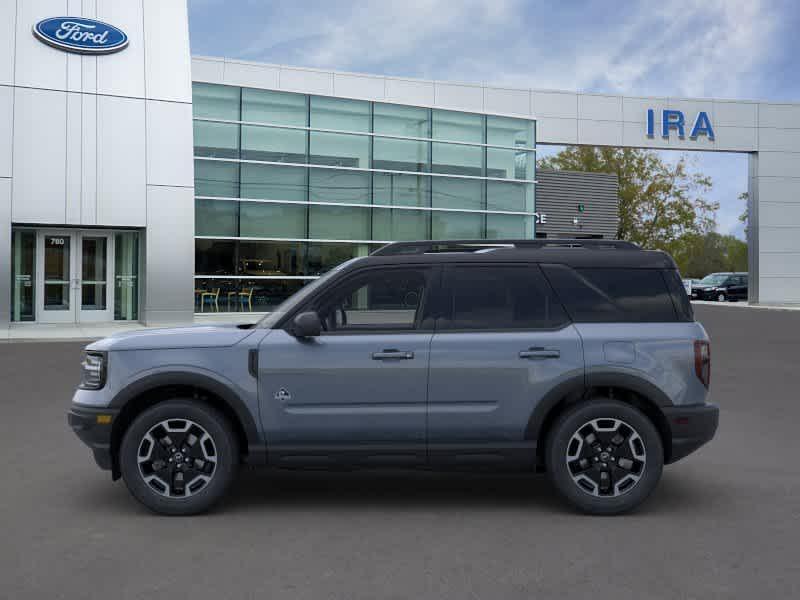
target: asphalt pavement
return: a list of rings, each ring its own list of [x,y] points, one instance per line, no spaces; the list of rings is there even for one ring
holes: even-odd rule
[[[696,313],[712,337],[712,394],[723,410],[717,439],[694,455],[666,469],[660,487],[637,514],[609,518],[587,517],[570,510],[555,496],[545,476],[519,475],[411,473],[343,473],[244,471],[228,499],[210,515],[186,518],[155,517],[135,502],[124,486],[96,468],[89,453],[67,427],[65,415],[78,375],[80,343],[13,343],[0,345],[0,454],[4,465],[0,494],[0,598],[115,598],[171,598],[346,599],[411,598],[562,599],[800,598],[800,448],[800,312],[756,310],[722,306],[696,306]]]

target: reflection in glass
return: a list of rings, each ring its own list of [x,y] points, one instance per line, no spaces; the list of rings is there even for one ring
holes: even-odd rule
[[[376,209],[373,212],[372,238],[387,241],[404,241],[429,239],[430,212],[426,211],[401,209]]]
[[[534,188],[532,184],[509,182],[487,181],[487,209],[491,210],[500,211],[532,212],[534,208]]]
[[[535,147],[534,130],[534,122],[529,120],[506,117],[494,116],[489,115],[487,118],[487,144],[494,145],[512,147]]]
[[[81,310],[106,310],[107,306],[107,239],[103,237],[82,237],[81,268]]]
[[[195,117],[238,121],[239,117],[240,98],[240,88],[235,87],[202,83],[193,83],[192,101],[193,113]]]
[[[374,132],[387,135],[394,135],[407,137],[430,138],[429,110],[425,108],[390,104],[374,103]]]
[[[484,143],[483,120],[482,115],[461,112],[440,110],[432,110],[432,130],[433,138],[438,140]]]
[[[239,265],[238,274],[243,275],[272,276],[285,275],[296,276],[303,275],[303,255],[304,247],[302,242],[267,242],[241,241],[239,249]]]
[[[483,192],[484,182],[480,180],[466,179],[453,179],[441,177],[434,177],[431,182],[432,188],[432,206],[439,208],[453,208],[479,210],[483,208]]]
[[[429,143],[421,141],[375,137],[373,143],[373,168],[378,169],[402,171],[412,171],[425,172],[429,171],[428,149]]]
[[[241,198],[301,201],[306,201],[306,167],[295,167],[271,165],[260,165],[243,163],[241,167]]]
[[[316,202],[366,204],[370,203],[370,173],[365,172],[331,169],[312,169],[310,171],[310,180],[309,201]]]
[[[196,156],[220,158],[239,158],[239,124],[234,124],[198,121],[194,121],[194,151]]]
[[[256,160],[271,162],[306,163],[306,142],[307,132],[302,130],[243,125],[241,132],[241,159]]]
[[[414,175],[387,173],[373,173],[373,191],[374,205],[429,206],[429,198],[431,177]]]
[[[535,160],[533,153],[523,151],[491,148],[487,148],[487,171],[486,175],[489,177],[513,179],[533,179],[533,173]]]
[[[13,230],[12,235],[11,260],[12,268],[12,296],[11,321],[31,321],[35,319],[34,310],[34,285],[36,246],[36,235],[34,231],[24,230]]]
[[[235,271],[236,257],[235,259],[236,241],[197,239],[195,241],[195,273],[203,275],[233,275]]]
[[[239,164],[231,162],[221,162],[205,160],[195,160],[195,195],[200,196],[231,197],[235,198],[239,196]]]
[[[483,175],[483,156],[484,148],[479,146],[468,146],[433,142],[432,147],[432,171],[436,173],[444,173],[479,177]]]
[[[245,88],[242,92],[242,121],[279,124],[303,127],[307,125],[307,97],[301,94],[264,90],[251,89]]]
[[[239,219],[238,210],[239,205],[236,201],[199,199],[195,199],[195,235],[206,236],[234,237],[239,235],[238,226]]]
[[[369,168],[369,152],[370,138],[367,136],[318,132],[311,131],[310,137],[310,155],[309,160],[311,164],[357,168]]]
[[[370,208],[343,207],[334,205],[328,206],[311,205],[309,208],[310,212],[309,223],[309,238],[339,240],[365,240],[370,239]]]
[[[306,238],[307,205],[280,204],[249,202],[242,202],[240,206],[240,236],[247,237]]]
[[[138,239],[138,232],[120,232],[115,234],[114,252],[115,256],[115,281],[114,320],[138,320],[138,256],[139,252]]]
[[[44,236],[44,311],[65,311],[70,309],[70,236]]]
[[[483,238],[484,222],[485,215],[481,214],[467,213],[456,213],[437,211],[432,213],[432,239],[478,239]]]
[[[307,252],[307,274],[311,276],[318,276],[337,266],[345,261],[358,256],[367,256],[371,250],[369,246],[362,244],[328,243],[308,243]]]
[[[370,127],[369,110],[369,103],[364,101],[325,97],[311,96],[310,123],[311,128],[361,132],[369,132]]]

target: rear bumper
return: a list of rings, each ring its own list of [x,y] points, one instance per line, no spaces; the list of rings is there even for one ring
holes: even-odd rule
[[[713,438],[717,430],[719,419],[719,407],[714,404],[705,404],[696,406],[664,408],[664,412],[670,427],[672,435],[671,444],[671,450],[668,463],[672,463],[685,457],[698,449]]]
[[[67,415],[67,420],[70,427],[75,433],[92,451],[97,464],[102,470],[112,470],[111,445],[111,433],[113,421],[117,416],[119,411],[106,408],[81,407],[73,405]],[[101,415],[112,417],[109,423],[99,423],[97,417]]]

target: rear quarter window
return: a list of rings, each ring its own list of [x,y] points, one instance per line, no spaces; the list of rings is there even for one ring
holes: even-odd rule
[[[673,322],[680,320],[667,282],[659,269],[611,268],[572,268],[565,265],[542,265],[544,272],[572,319],[577,322]]]

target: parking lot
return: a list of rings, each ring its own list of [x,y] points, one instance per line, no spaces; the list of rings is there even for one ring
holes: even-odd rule
[[[88,451],[66,427],[65,412],[77,378],[80,343],[17,343],[0,345],[0,448],[5,465],[0,492],[0,598],[214,598],[340,598],[344,599],[421,598],[610,598],[614,599],[800,597],[800,402],[796,380],[800,366],[800,312],[696,305],[696,314],[712,336],[712,390],[722,409],[720,431],[710,446],[666,470],[657,492],[637,514],[612,518],[587,517],[572,512],[554,495],[545,476],[518,475],[409,473],[306,473],[244,472],[230,497],[213,514],[186,519],[151,516],[132,499],[121,481],[115,483],[95,466]]]

